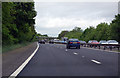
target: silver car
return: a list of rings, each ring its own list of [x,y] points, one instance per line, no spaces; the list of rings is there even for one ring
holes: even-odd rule
[[[106,44],[107,41],[106,40],[102,40],[98,42],[101,44]]]

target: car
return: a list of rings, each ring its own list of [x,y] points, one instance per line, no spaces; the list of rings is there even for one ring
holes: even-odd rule
[[[50,39],[49,44],[54,44],[54,42],[55,41],[51,40]]]
[[[92,41],[93,40],[89,40],[88,43],[91,43]]]
[[[98,44],[100,43],[96,40],[91,40],[87,43],[94,44]]]
[[[86,46],[86,41],[79,40],[81,41],[79,41],[81,45],[82,46]]]
[[[99,43],[102,44],[106,44],[107,41],[105,40],[100,40]]]
[[[58,41],[61,43],[66,44],[68,42],[66,41]]]
[[[66,48],[69,49],[72,47],[75,47],[79,49],[80,49],[80,41],[79,43],[78,39],[70,39],[67,41]]]
[[[109,40],[104,44],[120,44],[115,40]],[[115,46],[108,46],[110,45],[106,46],[108,48],[115,48]]]
[[[45,42],[46,41],[42,40],[37,41],[41,44],[45,44]]]
[[[109,40],[105,43],[108,44],[120,44],[115,40]]]
[[[81,40],[78,42],[82,43],[86,43],[87,42]]]
[[[57,39],[52,40],[56,43],[57,43],[61,40]]]

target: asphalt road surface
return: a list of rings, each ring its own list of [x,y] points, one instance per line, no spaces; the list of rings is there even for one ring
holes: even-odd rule
[[[18,76],[118,76],[118,53],[102,51],[98,50],[89,49],[85,48],[77,49],[66,49],[66,46],[61,44],[39,44],[40,46],[36,54],[35,55],[22,71],[20,73]]]

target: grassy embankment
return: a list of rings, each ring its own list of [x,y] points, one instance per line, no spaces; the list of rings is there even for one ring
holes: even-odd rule
[[[2,53],[4,53],[12,50],[26,46],[34,42],[23,42],[25,43],[17,44],[10,45],[4,46],[2,46]]]
[[[120,50],[117,51],[120,52]]]

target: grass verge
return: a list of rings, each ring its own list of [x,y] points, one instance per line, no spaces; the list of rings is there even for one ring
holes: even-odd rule
[[[117,51],[120,52],[120,50]]]
[[[16,44],[10,45],[2,46],[2,53],[4,53],[12,50],[26,46],[34,42],[25,42],[20,44]]]

